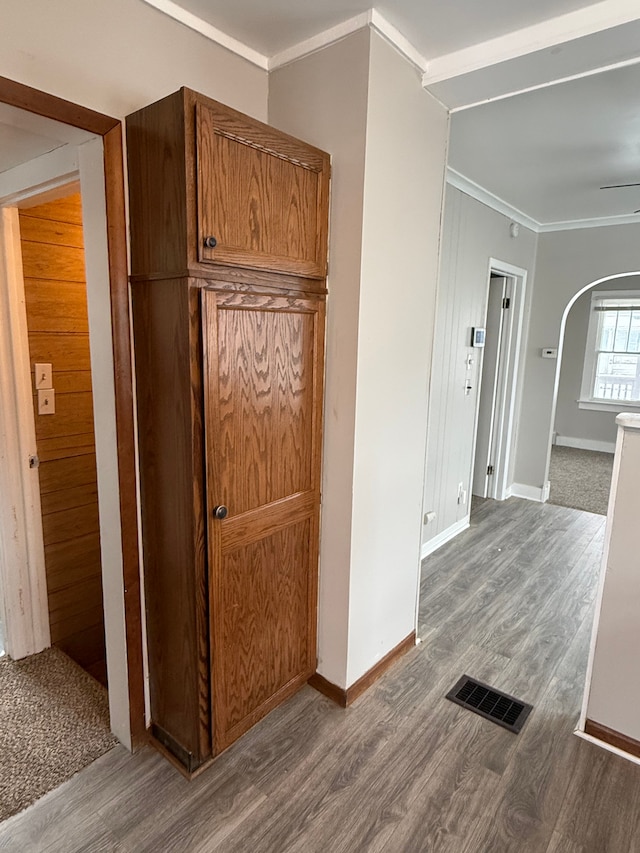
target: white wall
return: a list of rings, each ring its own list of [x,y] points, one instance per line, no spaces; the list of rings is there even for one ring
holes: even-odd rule
[[[614,408],[606,412],[583,409],[577,406],[581,391],[583,369],[592,295],[595,291],[606,290],[640,290],[640,280],[637,276],[624,279],[619,279],[599,285],[589,290],[577,299],[570,310],[566,321],[554,428],[559,442],[578,447],[585,442],[610,445],[612,451],[616,440],[617,432],[615,417],[622,408]]]
[[[607,727],[640,742],[640,686],[637,651],[640,644],[640,578],[637,539],[637,527],[640,516],[640,415],[626,415],[618,438],[612,483],[612,492],[603,559],[599,605],[596,617],[583,717]]]
[[[348,684],[359,677],[414,630],[419,564],[429,379],[439,258],[439,239],[449,115],[438,102],[422,89],[418,73],[387,43],[374,33],[371,40],[359,325],[350,599]]]
[[[327,150],[332,156],[332,190],[327,347],[323,499],[321,543],[318,672],[342,688],[350,685],[414,630],[419,563],[422,479],[426,425],[427,389],[435,299],[441,203],[448,127],[447,112],[421,88],[419,73],[385,42],[368,31],[363,31],[271,74],[269,114],[272,123]]]
[[[521,226],[518,238],[511,238],[509,228],[511,220],[477,201],[451,185],[447,185],[442,240],[442,257],[438,293],[437,314],[430,396],[429,423],[424,496],[424,512],[436,512],[436,520],[423,527],[423,544],[443,535],[454,526],[463,523],[469,512],[469,503],[462,505],[457,502],[459,482],[471,494],[475,424],[481,363],[478,350],[469,347],[471,327],[485,325],[490,257],[527,270],[531,279],[534,269],[537,240],[534,232]],[[475,359],[472,371],[466,371],[466,359],[469,354]],[[473,391],[466,397],[464,389],[467,378],[471,383]],[[519,427],[516,414],[515,431]],[[528,316],[525,309],[525,329]]]
[[[326,352],[324,440],[319,602],[318,671],[333,683],[344,687],[347,683],[347,669],[355,425],[355,399],[361,257],[370,37],[368,31],[363,30],[325,49],[274,72],[270,75],[269,108],[270,123],[329,152],[332,162]]]
[[[637,225],[622,225],[545,233],[539,236],[526,357],[526,362],[521,413],[521,425],[518,436],[515,476],[517,482],[538,488],[544,485],[552,414],[556,361],[542,358],[540,352],[542,347],[558,347],[562,316],[570,300],[581,290],[592,282],[609,275],[640,271],[640,250]]]
[[[3,0],[0,33],[0,75],[4,76],[115,117],[122,117],[184,86],[192,88],[263,120],[267,113],[267,73],[176,22],[139,0],[63,0]]]

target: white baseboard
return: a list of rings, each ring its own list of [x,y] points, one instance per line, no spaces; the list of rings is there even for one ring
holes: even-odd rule
[[[545,502],[545,491],[544,487],[535,487],[525,484],[513,483],[508,491],[509,496],[516,497],[538,502]]]
[[[572,437],[557,435],[555,444],[559,446],[563,446],[587,450],[610,453],[613,454],[615,451],[615,442],[610,442]]]
[[[421,551],[421,561],[442,546],[465,530],[469,528],[470,524],[470,518],[468,514],[462,519],[456,522],[423,544]]]

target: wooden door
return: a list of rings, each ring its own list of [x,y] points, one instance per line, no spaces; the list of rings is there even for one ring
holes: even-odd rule
[[[205,408],[212,655],[213,735],[216,751],[222,750],[309,678],[316,666],[316,615],[324,317],[324,301],[320,298],[296,298],[210,291],[202,291]],[[223,520],[215,518],[215,506],[226,506],[229,515]]]
[[[329,158],[327,154],[216,102],[202,99],[196,107],[199,260],[318,278],[326,276]]]

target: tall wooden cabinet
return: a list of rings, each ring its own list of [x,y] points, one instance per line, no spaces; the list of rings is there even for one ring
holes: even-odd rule
[[[316,666],[316,614],[329,167],[329,155],[187,89],[127,117],[130,200],[133,318],[138,407],[146,608],[153,735],[191,771],[222,750],[308,679]]]

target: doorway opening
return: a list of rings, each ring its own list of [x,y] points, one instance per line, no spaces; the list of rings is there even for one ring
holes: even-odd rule
[[[43,140],[42,122],[55,131],[47,147],[34,153],[42,166],[57,164],[56,178],[81,175],[85,226],[89,325],[91,329],[91,358],[95,399],[97,488],[100,505],[102,575],[109,688],[109,708],[112,730],[129,749],[143,742],[145,735],[144,689],[139,567],[135,449],[121,121],[0,77],[0,124],[12,124],[4,121],[5,111],[20,117],[21,126],[13,137],[22,159],[0,174],[0,178],[19,175],[25,149]],[[12,357],[5,359],[5,350],[14,351],[5,329],[11,318],[6,299],[6,266],[4,255],[0,268],[1,321],[5,328],[0,336],[0,388],[14,397],[13,405],[0,407],[0,564],[5,629],[13,642],[20,640],[23,648],[12,654],[19,658],[50,645],[46,585],[43,581],[42,537],[34,527],[33,519],[40,518],[40,495],[28,464],[33,445],[22,431],[15,414],[33,407],[29,361],[22,365],[22,375],[28,376],[26,400],[20,383],[14,381]],[[51,168],[28,184],[30,192],[50,190]],[[15,208],[22,199],[6,187],[0,194],[6,206]],[[12,212],[0,209],[3,226]],[[28,353],[27,346],[16,349]]]
[[[105,639],[100,528],[105,522],[99,509],[83,217],[80,172],[68,174],[76,159],[76,146],[66,142],[52,159],[47,153],[2,170],[0,177],[0,347],[3,366],[0,400],[2,430],[0,474],[3,546],[0,550],[0,573],[6,593],[1,603],[6,618],[6,656],[0,665],[0,710],[7,723],[1,730],[0,820],[12,815],[116,744],[109,720]],[[48,137],[30,132],[31,148],[51,144]],[[20,129],[16,115],[5,112],[6,127]],[[27,770],[21,750],[27,741],[33,761]],[[7,517],[15,519],[11,544],[6,543]],[[6,165],[12,145],[0,150],[0,161]],[[44,193],[40,179],[48,168],[50,173]],[[87,134],[81,145],[95,145],[97,139]]]
[[[523,325],[527,271],[491,258],[488,275],[484,346],[475,350],[480,354],[481,363],[478,368],[480,383],[476,415],[475,440],[471,478],[473,497],[504,500],[511,495],[513,448],[518,376]]]
[[[107,687],[107,681],[95,438],[81,193],[79,183],[61,187],[54,195],[33,197],[17,206],[25,310],[37,459],[30,459],[37,471],[42,521],[44,561],[51,642]]]
[[[550,501],[556,504],[606,515],[617,430],[615,416],[623,411],[640,412],[640,403],[626,398],[625,388],[634,383],[626,375],[630,371],[635,375],[640,352],[635,356],[630,352],[640,348],[640,335],[633,331],[640,321],[640,312],[622,310],[622,318],[619,308],[638,308],[637,299],[632,297],[630,306],[599,303],[609,297],[622,300],[640,291],[640,272],[629,272],[610,275],[591,282],[575,294],[565,307],[561,322],[557,364],[555,374],[545,479],[551,486]],[[599,376],[597,363],[590,356],[590,352],[602,349],[596,340],[615,320],[610,349],[620,364],[605,369],[611,376]],[[602,362],[600,374],[612,359],[604,350],[599,357]],[[602,386],[601,391],[595,391],[592,385],[597,379]],[[624,321],[632,320],[625,332]],[[615,377],[616,370],[623,378]]]

